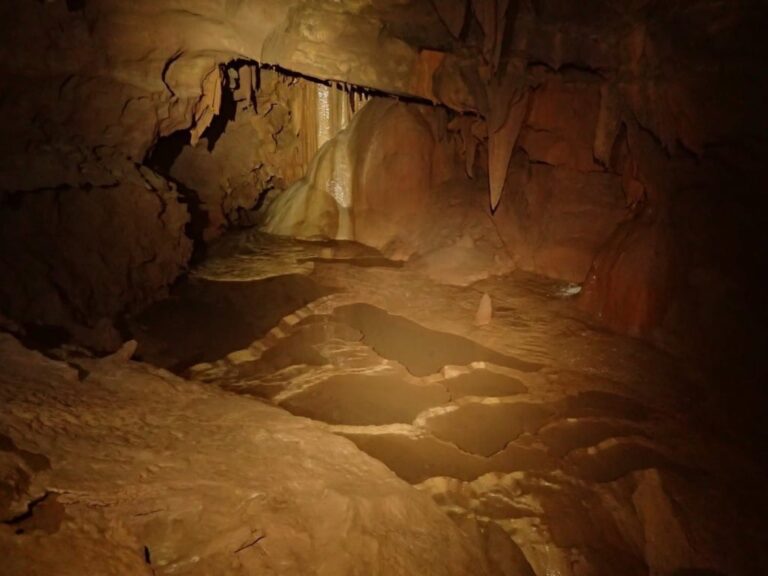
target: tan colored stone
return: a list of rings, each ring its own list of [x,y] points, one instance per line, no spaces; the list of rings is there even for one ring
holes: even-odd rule
[[[527,111],[528,96],[526,92],[511,104],[507,112],[507,116],[500,130],[489,134],[489,169],[490,191],[490,208],[495,211],[499,204],[513,152]]]
[[[484,293],[480,301],[475,317],[474,322],[476,326],[483,326],[488,324],[492,321],[493,311],[492,301],[489,294]]]

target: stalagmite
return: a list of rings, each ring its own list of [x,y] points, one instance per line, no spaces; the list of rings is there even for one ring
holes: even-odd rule
[[[476,326],[481,326],[489,324],[491,321],[493,313],[492,306],[492,301],[490,296],[488,293],[484,293],[481,299],[476,313],[474,322]]]

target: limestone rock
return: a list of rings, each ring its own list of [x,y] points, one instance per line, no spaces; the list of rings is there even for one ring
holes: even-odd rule
[[[431,171],[434,140],[430,127],[419,114],[407,106],[388,100],[372,100],[356,115],[349,128],[323,148],[312,164],[307,177],[270,205],[265,228],[268,232],[309,237],[320,235],[331,238],[352,239],[382,249],[394,249],[399,245],[405,244],[418,233],[431,199]]]
[[[121,343],[97,324],[122,312],[149,302],[171,283],[186,265],[191,251],[191,243],[183,231],[189,217],[172,187],[157,179],[153,185],[134,167],[117,164],[114,169],[122,169],[121,181],[115,185],[42,190],[20,196],[17,202],[6,204],[0,214],[0,276],[14,279],[14,283],[0,282],[0,307],[4,313],[22,323],[31,322],[67,327],[80,332],[100,348],[114,349],[111,345],[101,346],[99,342]]]
[[[588,75],[578,75],[574,78],[559,75],[550,79],[533,94],[530,113],[526,120],[526,126],[520,137],[520,145],[532,160],[585,172],[599,170],[593,158],[593,150],[601,102],[600,87],[595,78]]]
[[[478,545],[468,538],[428,498],[400,480],[382,464],[363,454],[350,442],[326,432],[317,425],[256,401],[189,383],[141,364],[80,360],[90,376],[80,383],[69,367],[24,349],[9,336],[0,335],[0,357],[5,368],[0,377],[0,437],[13,439],[0,445],[0,488],[10,479],[8,472],[21,467],[27,480],[11,492],[0,489],[0,511],[31,509],[32,524],[0,524],[0,551],[4,559],[4,574],[215,574],[348,574],[369,573],[441,576],[488,573]],[[25,416],[31,409],[40,417],[33,421]]]
[[[632,499],[644,532],[644,556],[650,568],[650,575],[660,575],[678,573],[677,571],[695,566],[695,556],[674,506],[664,488],[662,477],[657,469],[649,469],[637,474],[638,485],[634,492]]]
[[[579,303],[607,325],[618,331],[639,335],[650,335],[653,329],[663,323],[669,299],[670,275],[667,269],[673,260],[668,234],[660,224],[642,219],[628,222],[619,227],[596,258],[593,266],[588,275],[582,292],[579,296]]]
[[[464,25],[467,13],[468,0],[432,0],[433,3],[439,15],[454,37],[459,37]]]
[[[621,182],[617,176],[598,172],[585,173],[570,169],[539,164],[530,164],[525,154],[519,154],[513,161],[509,176],[509,185],[506,201],[502,203],[494,219],[500,234],[514,250],[514,258],[520,268],[579,283],[584,280],[598,252],[611,236],[627,214]]]

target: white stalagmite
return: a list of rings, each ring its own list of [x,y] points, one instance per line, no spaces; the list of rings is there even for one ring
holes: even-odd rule
[[[481,299],[476,313],[474,322],[476,326],[483,326],[490,323],[493,315],[492,302],[490,295],[488,293],[484,293]]]

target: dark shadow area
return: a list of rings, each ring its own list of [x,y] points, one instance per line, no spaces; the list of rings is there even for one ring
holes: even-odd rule
[[[166,136],[162,136],[158,138],[155,144],[150,150],[145,159],[144,164],[164,175],[168,174],[173,164],[181,153],[184,147],[190,144],[191,134],[187,128],[182,130],[178,130]]]
[[[86,1],[84,0],[66,0],[66,4],[69,11],[73,12],[85,9]]]
[[[563,416],[572,418],[577,417],[606,416],[636,421],[646,420],[650,414],[649,408],[627,397],[602,391],[590,390],[569,397],[563,401]]]
[[[185,233],[193,242],[192,264],[201,262],[206,255],[207,249],[204,235],[209,223],[209,214],[203,207],[198,193],[170,175],[171,168],[185,146],[190,144],[191,133],[189,129],[175,131],[168,135],[159,138],[144,160],[144,164],[155,171],[174,184],[179,195],[179,201],[186,206],[191,218],[185,227]]]
[[[569,455],[566,460],[573,468],[575,475],[591,482],[605,483],[615,481],[634,471],[653,468],[674,471],[684,474],[691,472],[688,468],[672,460],[659,450],[642,442],[630,439],[610,443],[610,445],[576,451]]]
[[[301,263],[308,262],[324,264],[345,264],[354,266],[367,268],[372,267],[395,268],[401,268],[405,265],[403,261],[391,260],[386,257],[372,257],[346,258],[328,258],[322,257],[302,258],[296,259],[297,263]]]
[[[201,138],[207,141],[206,147],[209,152],[213,151],[218,140],[224,133],[229,123],[234,121],[236,116],[236,104],[233,93],[234,87],[230,87],[226,81],[221,93],[221,103],[219,111],[213,118],[208,126],[202,133]]]
[[[547,426],[539,431],[539,437],[548,447],[554,456],[563,457],[574,450],[595,445],[610,438],[634,436],[644,436],[642,429],[631,423],[620,421],[592,419],[578,419],[568,418]]]
[[[534,433],[553,416],[554,412],[544,405],[525,402],[514,403],[486,404],[474,403],[461,406],[454,410],[431,418],[427,422],[427,427],[436,437],[454,444],[463,450],[481,456],[490,457],[504,449],[506,445],[524,433]]]
[[[168,299],[154,304],[127,322],[130,332],[139,343],[137,358],[179,373],[197,363],[217,360],[234,351],[246,348],[253,342],[262,337],[285,316],[330,292],[302,275],[287,275],[262,280],[245,282],[216,282],[199,279],[189,279],[175,287]]]
[[[418,437],[394,433],[345,433],[340,434],[350,439],[362,450],[383,463],[405,481],[415,484],[422,482],[430,478],[443,476],[466,481],[471,481],[488,472],[543,471],[554,469],[556,463],[544,451],[534,448],[527,448],[511,444],[502,451],[490,458],[486,458],[465,452],[453,444],[428,435]]]
[[[18,335],[19,340],[28,348],[42,351],[49,350],[56,348],[71,341],[71,336],[67,329],[57,326],[37,324],[32,323],[24,325],[22,333]]]

